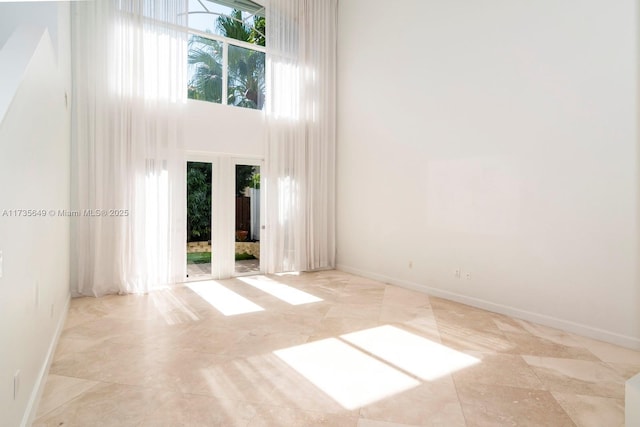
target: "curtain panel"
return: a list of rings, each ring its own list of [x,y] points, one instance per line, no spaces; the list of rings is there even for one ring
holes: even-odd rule
[[[186,27],[186,0],[102,0],[72,3],[72,67],[74,83],[72,105],[72,205],[81,214],[72,221],[72,295],[98,296],[111,293],[141,293],[183,281],[184,225],[184,166],[182,162],[180,117],[186,93],[186,34],[176,28]]]
[[[336,101],[336,56],[337,0],[270,0],[266,7],[267,43],[267,99],[266,106],[267,140],[265,166],[265,193],[267,208],[266,217],[268,253],[266,263],[268,272],[301,271],[331,268],[335,267],[335,187]]]

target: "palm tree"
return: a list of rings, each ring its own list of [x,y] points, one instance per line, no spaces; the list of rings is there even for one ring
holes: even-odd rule
[[[188,64],[196,68],[188,86],[188,98],[220,103],[222,99],[222,43],[204,37],[192,35],[189,40]]]
[[[252,34],[251,32],[251,28],[245,24],[242,18],[242,11],[235,9],[227,16],[219,16],[216,21],[218,29],[222,35],[238,40],[249,42]]]
[[[265,54],[249,49],[233,46],[229,46],[228,56],[229,66],[228,91],[228,104],[233,105],[256,109],[262,109],[264,103],[265,83]]]
[[[228,49],[228,95],[227,104],[261,110],[264,104],[265,82],[265,54],[254,50],[230,45]],[[189,65],[195,67],[194,73],[189,83],[189,98],[205,100],[215,102],[221,102],[222,94],[222,47],[221,43],[198,36],[192,36],[189,43]],[[254,16],[252,26],[247,25],[242,19],[242,14],[240,10],[234,9],[229,16],[221,16],[217,18],[217,28],[223,36],[265,46],[265,22],[264,17]]]

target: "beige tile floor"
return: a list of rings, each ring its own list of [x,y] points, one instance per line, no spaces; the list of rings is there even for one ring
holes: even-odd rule
[[[624,381],[640,370],[640,353],[564,332],[340,272],[328,271],[307,274],[245,278],[193,284],[144,296],[116,296],[74,299],[49,374],[34,426],[304,426],[313,425],[373,427],[408,426],[622,426],[624,422]]]

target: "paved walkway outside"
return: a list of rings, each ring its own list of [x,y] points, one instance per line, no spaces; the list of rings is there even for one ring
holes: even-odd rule
[[[209,263],[198,264],[188,263],[187,266],[188,281],[205,279],[210,278],[211,272],[211,264]],[[237,275],[252,274],[250,273],[259,274],[260,272],[260,261],[257,259],[252,259],[250,260],[241,260],[235,262],[235,274]]]

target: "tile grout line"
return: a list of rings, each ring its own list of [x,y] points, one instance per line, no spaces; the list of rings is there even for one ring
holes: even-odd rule
[[[34,423],[40,419],[48,415],[62,407],[66,405],[71,403],[103,383],[100,381],[89,380],[81,378],[68,376],[64,376],[64,377],[84,380],[94,382],[97,384],[94,384],[86,390],[83,391],[77,395],[65,401],[56,407],[51,409],[45,413],[38,415],[36,419],[34,419]],[[53,374],[58,376],[62,376],[64,375]]]

